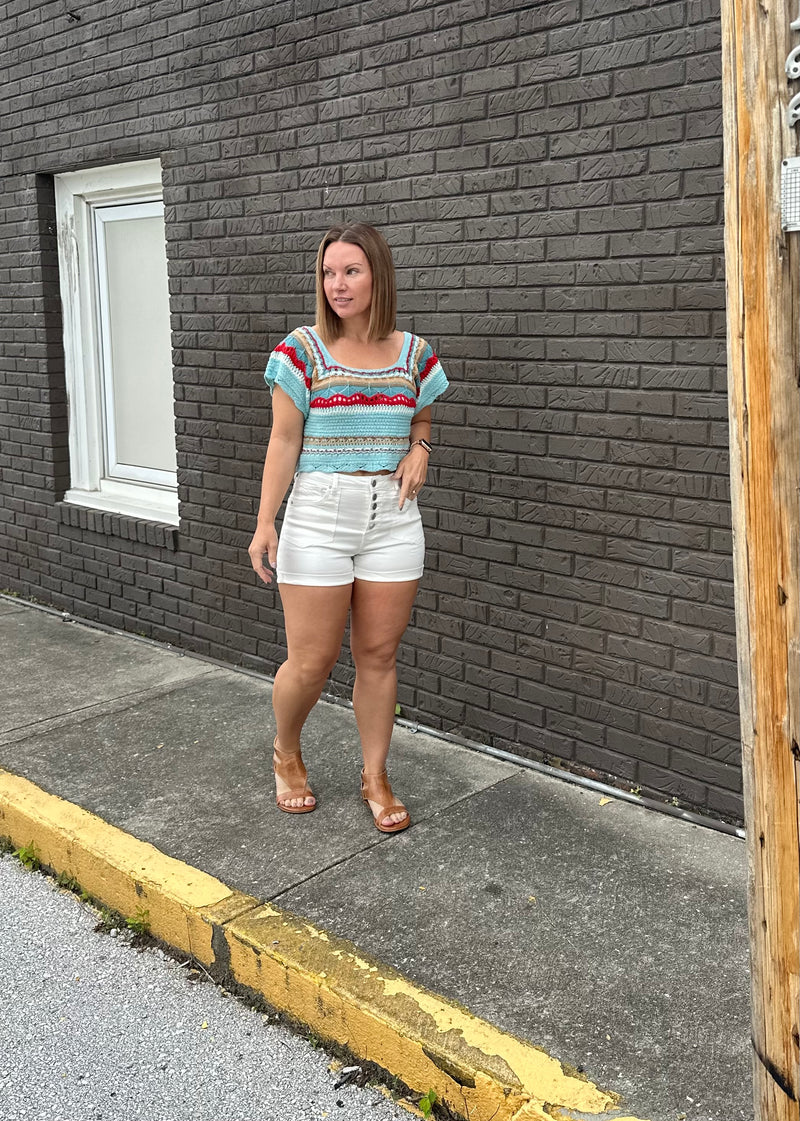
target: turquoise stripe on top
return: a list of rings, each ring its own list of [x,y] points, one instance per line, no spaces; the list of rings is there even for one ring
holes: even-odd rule
[[[285,338],[271,354],[264,376],[273,393],[276,385],[288,394],[305,419],[302,450],[296,470],[337,472],[394,470],[408,450],[410,428],[413,416],[447,390],[448,380],[429,343],[406,331],[398,361],[392,366],[370,370],[350,368],[335,360],[313,328],[300,327]]]

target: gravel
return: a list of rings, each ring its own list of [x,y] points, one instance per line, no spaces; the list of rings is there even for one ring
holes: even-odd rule
[[[0,977],[0,1121],[221,1121],[305,1120],[342,1117],[350,1121],[406,1121],[409,1114],[375,1087],[335,1086],[344,1073],[331,1067],[330,1057],[209,982],[191,981],[190,968],[155,947],[133,948],[128,932],[97,933],[98,913],[42,875],[26,871],[9,855],[0,857]]]

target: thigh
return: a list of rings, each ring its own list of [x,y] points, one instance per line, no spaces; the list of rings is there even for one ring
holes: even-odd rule
[[[409,621],[419,581],[415,580],[392,582],[355,579],[353,587],[351,610],[351,649],[355,658],[361,652],[378,651],[388,653],[396,650]]]
[[[289,657],[313,658],[325,663],[335,661],[341,645],[351,600],[352,585],[317,587],[280,583],[278,587],[283,607]]]

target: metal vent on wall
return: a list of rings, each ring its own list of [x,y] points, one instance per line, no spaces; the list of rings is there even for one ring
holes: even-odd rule
[[[781,222],[783,230],[793,231],[800,230],[800,157],[783,159],[781,167]]]

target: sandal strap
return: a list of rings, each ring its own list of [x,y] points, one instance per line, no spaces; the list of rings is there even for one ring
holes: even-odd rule
[[[381,807],[378,813],[372,815],[376,818],[374,819],[382,821],[384,817],[393,813],[403,813],[408,814],[407,807],[396,802],[395,804],[383,807]]]
[[[281,759],[276,751],[273,758],[273,768],[275,773],[286,784],[304,789],[309,793],[308,788],[307,776],[299,754]]]
[[[361,776],[361,788],[362,796],[367,802],[371,801],[380,804],[381,800],[386,797],[387,793],[391,796],[391,790],[386,776],[387,772],[385,768],[379,773],[374,775],[366,774],[362,769]],[[386,805],[381,805],[378,813],[373,815],[376,821],[382,821],[384,817],[394,813],[404,813],[408,815],[407,807],[396,801]],[[371,779],[384,779],[379,785],[385,789],[378,791],[376,796],[370,797],[368,782]]]
[[[276,775],[285,783],[293,788],[278,795],[277,800],[281,802],[291,799],[313,796],[308,784],[307,776],[300,751],[294,752],[284,752],[278,746],[276,737],[273,746],[273,769]]]

